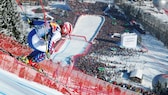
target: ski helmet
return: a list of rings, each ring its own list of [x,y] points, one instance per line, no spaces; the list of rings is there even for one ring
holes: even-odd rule
[[[73,31],[73,27],[71,23],[69,22],[65,22],[61,27],[62,30],[61,31],[62,34],[69,34]]]

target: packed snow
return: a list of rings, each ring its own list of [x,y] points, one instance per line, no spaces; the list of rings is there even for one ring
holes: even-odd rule
[[[87,47],[89,46],[91,41],[93,41],[93,40],[99,32],[99,31],[103,24],[105,20],[106,19],[102,16],[96,15],[81,15],[78,19],[76,23],[72,33],[71,34],[70,39],[65,39],[67,40],[65,42],[59,51],[54,53],[51,56],[51,60],[52,58],[53,62],[59,62],[57,61],[67,64],[71,63],[70,62],[71,57],[77,55],[77,54],[81,54],[85,52],[83,51],[86,51]],[[89,27],[90,28],[85,28],[85,27]],[[69,38],[69,36],[67,37]]]
[[[63,95],[62,93],[54,89],[52,89],[43,85],[33,82],[20,78],[17,76],[1,69],[0,70],[0,95]]]

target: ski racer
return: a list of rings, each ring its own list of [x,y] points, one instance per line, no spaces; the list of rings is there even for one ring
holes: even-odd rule
[[[21,61],[32,66],[36,68],[39,68],[37,64],[35,64],[45,59],[47,57],[48,59],[53,52],[56,44],[59,40],[60,40],[62,35],[66,35],[71,33],[73,29],[72,25],[70,24],[72,23],[66,22],[62,25],[58,25],[56,22],[52,22],[42,23],[41,21],[39,26],[36,21],[35,23],[34,21],[34,31],[32,31],[28,34],[31,34],[31,32],[34,32],[34,35],[38,37],[35,39],[41,39],[38,41],[42,44],[39,44],[35,45],[30,43],[31,41],[29,39],[33,39],[33,36],[28,36],[28,41],[30,47],[34,49],[34,51],[27,56],[24,56],[20,58]],[[45,49],[41,48],[37,48],[41,46],[44,45],[45,42]]]

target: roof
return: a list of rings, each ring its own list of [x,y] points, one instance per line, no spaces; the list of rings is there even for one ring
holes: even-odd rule
[[[130,75],[130,77],[136,77],[140,79],[142,79],[142,74],[143,76],[142,70],[138,69],[136,69],[132,71]]]

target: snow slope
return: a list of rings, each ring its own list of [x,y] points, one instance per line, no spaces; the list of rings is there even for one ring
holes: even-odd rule
[[[63,44],[63,45],[59,51],[52,54],[51,57],[51,58],[53,62],[57,62],[59,61],[66,64],[70,62],[72,56],[74,56],[78,54],[81,54],[86,51],[88,46],[89,46],[91,41],[93,41],[93,40],[97,35],[105,20],[106,19],[102,16],[98,15],[81,15],[78,19],[75,26],[73,31],[71,35],[70,34],[70,38],[66,39],[64,43]]]
[[[41,85],[37,83],[33,82],[23,79],[20,78],[15,75],[8,72],[0,69],[0,95],[63,95],[62,93],[57,91],[54,89],[52,89],[43,85]]]
[[[142,37],[143,43],[144,44],[147,49],[148,47],[148,53],[142,56],[142,59],[141,60],[145,63],[141,64],[143,68],[142,68],[143,70],[144,78],[142,82],[142,86],[143,85],[146,87],[152,88],[152,80],[156,75],[166,73],[168,72],[168,50],[161,41],[160,41],[154,37],[153,37],[150,35],[145,35]]]

